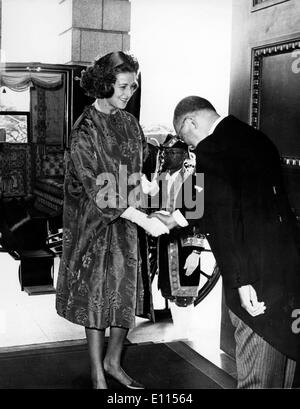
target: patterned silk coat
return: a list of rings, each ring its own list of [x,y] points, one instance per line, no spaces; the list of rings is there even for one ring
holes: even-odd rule
[[[71,135],[71,149],[66,154],[66,170],[64,188],[64,209],[63,250],[58,277],[57,287],[56,306],[58,314],[70,321],[86,327],[102,329],[110,326],[133,327],[135,322],[135,314],[150,318],[153,317],[150,285],[147,256],[143,257],[143,264],[140,255],[138,234],[143,234],[134,223],[119,217],[128,206],[127,200],[130,196],[130,205],[136,205],[137,194],[139,187],[131,181],[139,179],[147,146],[141,129],[135,117],[125,111],[118,110],[113,114],[106,114],[99,111],[93,105],[86,108],[74,126]],[[127,178],[132,185],[127,186]]]

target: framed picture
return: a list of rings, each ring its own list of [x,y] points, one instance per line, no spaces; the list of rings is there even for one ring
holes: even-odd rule
[[[251,12],[253,12],[269,7],[282,3],[283,3],[290,0],[251,0]]]
[[[0,142],[21,143],[28,143],[30,134],[29,129],[29,116],[30,116],[29,112],[13,111],[2,111],[0,114]]]

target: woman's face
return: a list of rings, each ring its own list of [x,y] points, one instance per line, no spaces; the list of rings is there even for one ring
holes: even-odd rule
[[[129,100],[138,87],[137,77],[136,73],[127,72],[125,73],[120,73],[116,75],[116,81],[113,85],[114,89],[114,93],[111,98],[107,98],[107,102],[111,105],[112,109],[125,109],[126,106]]]

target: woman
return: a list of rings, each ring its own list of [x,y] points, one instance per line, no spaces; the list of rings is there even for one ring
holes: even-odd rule
[[[150,289],[149,279],[141,279],[141,264],[139,260],[138,235],[136,224],[122,217],[127,206],[127,198],[138,188],[134,185],[128,185],[127,180],[132,175],[140,175],[147,146],[140,126],[134,116],[123,110],[137,87],[138,62],[131,56],[122,52],[113,52],[99,59],[82,73],[81,84],[88,95],[96,98],[94,104],[85,108],[72,130],[70,152],[66,154],[66,170],[64,190],[64,211],[63,252],[58,276],[56,306],[58,314],[70,321],[85,327],[90,357],[93,388],[107,389],[105,374],[110,375],[126,387],[137,389],[144,388],[141,384],[133,379],[121,368],[120,361],[124,341],[129,328],[133,327],[136,314],[152,317]],[[110,335],[106,353],[104,358],[104,330],[110,326]],[[135,208],[134,202],[136,195],[131,195],[132,204]],[[145,282],[149,287],[143,289]]]

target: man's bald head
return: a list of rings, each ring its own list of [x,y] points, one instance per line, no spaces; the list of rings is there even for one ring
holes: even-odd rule
[[[174,111],[173,121],[174,125],[178,123],[181,119],[182,118],[189,114],[192,114],[199,111],[209,111],[217,113],[213,105],[207,100],[201,97],[195,96],[188,96],[181,100],[177,105]]]

